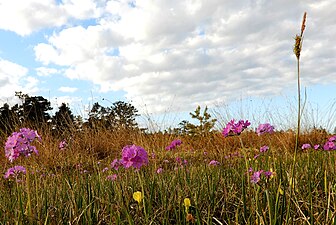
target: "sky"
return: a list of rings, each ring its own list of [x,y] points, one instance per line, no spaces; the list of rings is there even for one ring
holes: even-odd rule
[[[199,104],[203,109],[206,105],[217,112],[227,111],[226,106],[231,104],[241,108],[249,104],[250,117],[255,111],[264,115],[267,110],[294,118],[293,110],[289,110],[286,115],[284,110],[295,106],[297,87],[296,59],[293,53],[294,38],[300,31],[303,13],[307,11],[307,19],[301,56],[301,78],[302,90],[306,90],[307,100],[315,111],[326,114],[336,99],[336,23],[335,10],[336,0],[297,0],[145,0],[0,0],[0,104],[17,102],[14,91],[21,91],[32,96],[41,95],[51,101],[53,107],[57,108],[62,102],[68,103],[75,113],[85,114],[94,102],[107,106],[118,100],[129,102],[135,106],[141,114],[152,115],[160,120],[169,117],[167,120],[176,122],[189,112],[194,111]]]

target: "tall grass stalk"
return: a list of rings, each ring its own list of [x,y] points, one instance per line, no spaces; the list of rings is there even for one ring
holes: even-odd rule
[[[296,35],[295,39],[295,43],[293,51],[296,57],[297,61],[297,78],[298,100],[298,108],[297,121],[297,125],[295,141],[295,146],[293,159],[291,175],[290,176],[290,200],[288,204],[287,211],[286,222],[288,222],[290,210],[291,200],[295,190],[294,174],[295,170],[297,153],[300,139],[300,135],[301,115],[301,98],[300,77],[300,56],[302,48],[303,38],[303,34],[305,29],[306,17],[307,13],[305,11],[304,13],[301,27],[301,31],[300,35]]]

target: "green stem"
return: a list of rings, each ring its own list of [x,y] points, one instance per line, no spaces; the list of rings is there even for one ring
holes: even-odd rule
[[[137,172],[141,187],[141,191],[143,196],[142,199],[143,206],[144,212],[146,223],[146,224],[150,224],[148,222],[148,219],[146,211],[145,199],[144,192],[144,188],[140,174],[140,171]]]

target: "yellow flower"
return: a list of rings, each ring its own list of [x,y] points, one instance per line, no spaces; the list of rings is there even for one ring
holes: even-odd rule
[[[184,204],[187,215],[188,213],[189,207],[191,206],[191,202],[189,198],[185,198],[184,200]]]
[[[139,191],[137,191],[133,193],[133,199],[139,203],[137,204],[140,204],[143,198],[142,193]]]

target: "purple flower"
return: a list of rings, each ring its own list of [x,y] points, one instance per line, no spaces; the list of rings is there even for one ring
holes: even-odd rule
[[[315,146],[314,144],[314,149],[317,150],[318,150],[320,146],[321,145],[317,144]]]
[[[211,160],[209,163],[209,165],[215,166],[220,165],[220,162],[219,162],[215,160]]]
[[[239,120],[236,124],[234,119],[232,119],[226,126],[223,130],[222,133],[224,136],[225,137],[236,135],[240,135],[240,133],[250,125],[250,123],[247,119],[244,123],[244,120]]]
[[[311,148],[311,145],[308,143],[302,145],[302,150],[306,150]]]
[[[336,150],[336,147],[335,143],[331,141],[327,141],[323,147],[324,150],[328,151],[332,150]]]
[[[134,145],[127,145],[129,146],[125,146],[122,151],[122,163],[125,168],[133,167],[140,170],[141,166],[148,164],[148,155],[147,153],[142,147]]]
[[[59,144],[59,149],[61,150],[65,150],[67,148],[68,144],[66,141],[67,140],[62,140]]]
[[[15,166],[13,167],[8,169],[4,176],[5,179],[14,179],[18,181],[21,181],[17,179],[20,174],[26,174],[26,170],[25,167],[21,166]]]
[[[265,145],[261,147],[260,148],[260,152],[263,153],[268,151],[269,149],[270,148],[266,145]]]
[[[117,178],[117,174],[112,174],[114,175],[108,175],[106,178],[106,180],[115,181]]]
[[[110,166],[112,166],[110,167],[116,170],[118,170],[119,166],[120,166],[124,165],[122,164],[122,160],[116,159],[114,159],[111,164]]]
[[[10,136],[8,138],[5,145],[5,155],[9,160],[11,163],[21,155],[23,155],[27,157],[31,155],[33,153],[38,154],[36,147],[31,145],[32,142],[36,139],[41,142],[41,138],[36,131],[28,129],[29,128],[21,128],[19,132],[15,132]]]
[[[336,141],[336,135],[331,137],[327,140],[331,142],[332,142]]]
[[[169,151],[173,150],[177,148],[178,145],[179,147],[182,143],[182,141],[178,139],[174,140],[173,140],[170,145],[165,148],[168,152]]]
[[[263,170],[258,170],[260,171],[255,171],[251,177],[251,182],[255,184],[256,184],[260,181],[260,177],[263,172]]]
[[[270,171],[265,171],[264,174],[267,179],[271,178],[274,174],[274,172]]]
[[[102,170],[103,173],[107,171],[108,171],[108,169],[110,168],[106,167]]]
[[[256,130],[256,132],[258,135],[259,136],[267,133],[272,134],[274,131],[274,127],[268,123],[264,123],[266,124],[260,124]]]
[[[328,151],[332,150],[336,150],[336,135],[331,137],[330,137],[326,143],[324,144],[323,149]]]
[[[158,173],[156,174],[161,174],[163,172],[163,168],[159,167],[161,168],[158,168],[156,172]]]
[[[258,154],[254,156],[254,159],[256,159],[261,155],[259,154]]]

